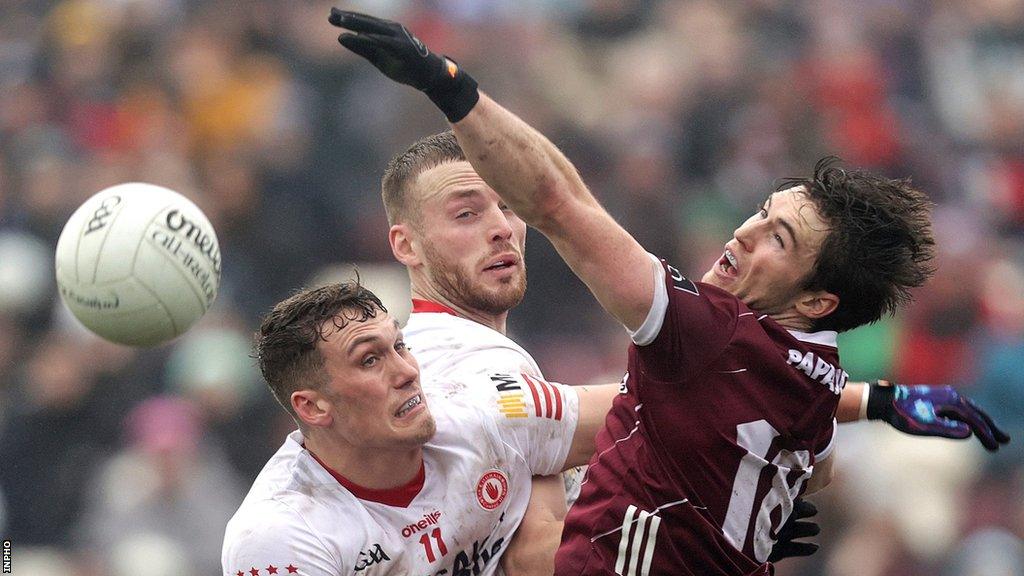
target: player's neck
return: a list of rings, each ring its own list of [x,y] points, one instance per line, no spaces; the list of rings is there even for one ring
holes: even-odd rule
[[[421,300],[437,304],[455,315],[486,326],[502,334],[506,334],[507,311],[496,315],[477,311],[444,297],[435,290],[421,289],[414,285],[411,291],[413,300]]]
[[[340,441],[333,441],[322,434],[312,433],[304,438],[304,447],[313,454],[319,462],[331,471],[342,476],[348,481],[361,487],[376,490],[384,490],[398,487],[409,483],[420,471],[423,465],[423,452],[421,447],[385,450],[378,447],[362,450],[356,449]]]
[[[794,307],[785,310],[772,313],[769,313],[769,317],[777,323],[788,330],[803,332],[812,332],[812,320],[801,314]]]

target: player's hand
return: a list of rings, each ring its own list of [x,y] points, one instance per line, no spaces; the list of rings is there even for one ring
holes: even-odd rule
[[[411,86],[425,93],[445,114],[449,121],[454,123],[464,118],[479,100],[478,84],[451,59],[432,52],[404,26],[396,22],[354,12],[332,8],[329,18],[330,24],[346,30],[337,38],[344,47],[369,61],[388,77],[397,82]]]
[[[898,385],[890,386],[877,383],[871,384],[868,398],[867,415],[869,420],[884,420],[898,430],[912,435],[933,436],[960,439],[968,438],[973,433],[987,450],[996,451],[1000,445],[1008,443],[1011,438],[996,426],[993,420],[970,399],[959,394],[951,386],[910,386]]]
[[[795,542],[796,539],[819,535],[820,529],[817,523],[806,519],[815,516],[818,511],[813,504],[800,498],[795,498],[793,510],[790,516],[777,533],[777,540],[768,559],[772,563],[788,557],[808,556],[815,553],[819,549],[819,545],[811,542]]]

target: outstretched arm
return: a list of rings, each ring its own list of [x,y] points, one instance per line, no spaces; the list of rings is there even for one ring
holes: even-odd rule
[[[885,421],[896,429],[912,435],[964,439],[974,435],[987,450],[996,451],[1000,446],[1009,442],[1010,437],[999,428],[988,414],[967,397],[960,394],[950,386],[915,386],[893,385],[885,381],[873,383],[848,383],[842,393],[837,414],[838,422],[848,422],[866,419]]]
[[[639,243],[608,214],[584,184],[576,169],[548,139],[483,93],[479,102],[465,118],[453,125],[453,129],[469,161],[480,174],[524,221],[544,233],[576,275],[584,281],[603,307],[629,329],[635,330],[644,322],[653,300],[654,288],[653,262]]]
[[[479,91],[475,81],[452,60],[433,53],[400,24],[356,13],[332,9],[330,23],[346,30],[338,39],[342,45],[368,60],[389,78],[421,90],[445,113],[469,161],[480,175],[520,217],[547,236],[573,271],[585,282],[605,309],[630,330],[638,329],[646,318],[654,298],[655,264],[642,248],[600,205],[584,184],[575,168],[547,138]]]

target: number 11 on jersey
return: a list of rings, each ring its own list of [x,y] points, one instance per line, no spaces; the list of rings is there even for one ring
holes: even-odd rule
[[[432,537],[441,558],[449,552],[442,538],[440,528],[436,526],[429,534],[424,533],[419,540],[424,547],[428,562],[434,563],[437,560],[431,540]]]
[[[793,503],[806,479],[810,477],[810,453],[805,450],[794,451],[780,450],[770,463],[766,459],[773,441],[780,433],[764,419],[737,425],[737,444],[748,451],[741,460],[733,485],[732,495],[722,529],[725,536],[737,550],[744,550],[747,535],[752,519],[754,523],[752,547],[757,562],[766,562],[773,546],[771,513],[781,505],[780,526],[792,512]],[[769,463],[775,467],[770,487],[765,494],[758,496],[757,491],[762,471]],[[794,471],[802,472],[790,486],[787,477]]]

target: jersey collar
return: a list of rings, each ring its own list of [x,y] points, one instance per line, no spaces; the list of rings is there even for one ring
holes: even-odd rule
[[[822,345],[834,348],[838,348],[837,339],[837,332],[826,330],[810,333],[803,332],[792,330],[787,330],[791,335],[798,340],[807,343]]]
[[[459,316],[459,314],[451,308],[442,304],[431,301],[413,298],[412,301],[412,313],[443,313],[455,316]]]
[[[375,489],[359,486],[328,466],[313,453],[307,449],[310,455],[337,481],[357,498],[396,507],[406,508],[419,493],[424,485],[425,477],[425,465],[423,461],[418,472],[411,481],[404,485],[388,489]]]

